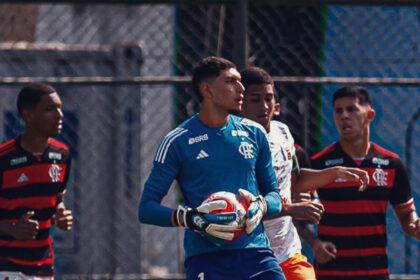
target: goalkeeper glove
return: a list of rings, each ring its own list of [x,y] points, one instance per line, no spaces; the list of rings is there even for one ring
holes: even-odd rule
[[[239,189],[239,192],[241,196],[245,199],[248,205],[248,208],[246,221],[246,225],[245,229],[247,233],[248,234],[252,233],[261,221],[263,217],[267,211],[267,204],[264,198],[260,195],[256,197],[251,193],[248,191],[244,189]]]
[[[219,200],[221,201],[213,201],[205,203],[196,208],[192,208],[180,206],[174,211],[174,220],[176,225],[191,229],[201,233],[206,233],[210,236],[225,240],[231,241],[234,236],[234,232],[237,228],[237,223],[225,224],[220,223],[229,223],[236,220],[236,213],[233,212],[229,213],[223,213],[211,214],[212,211],[225,209],[227,205],[225,201]]]

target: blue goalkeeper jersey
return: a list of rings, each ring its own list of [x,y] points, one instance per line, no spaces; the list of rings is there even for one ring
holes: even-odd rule
[[[186,205],[193,208],[198,206],[212,193],[219,191],[228,191],[238,194],[238,188],[246,189],[255,195],[278,192],[275,174],[272,166],[270,149],[264,129],[256,122],[230,114],[228,123],[222,127],[216,128],[211,128],[204,125],[197,114],[184,122],[165,136],[160,143],[155,154],[152,170],[145,184],[139,206],[139,217],[142,222],[162,226],[171,226],[170,217],[173,209],[160,205],[162,199],[167,193],[172,183],[176,179],[182,192]],[[239,239],[221,246],[216,246],[194,230],[186,229],[184,238],[185,258],[200,254],[225,250],[230,250],[250,248],[269,248],[269,242],[264,230],[262,222],[256,230],[248,236],[245,232]],[[279,212],[281,208],[281,203],[272,208],[269,203],[267,217]]]

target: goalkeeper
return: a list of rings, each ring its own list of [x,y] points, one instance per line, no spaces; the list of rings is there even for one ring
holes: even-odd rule
[[[177,226],[186,227],[184,239],[186,279],[236,280],[250,279],[259,280],[285,280],[284,275],[276,260],[261,222],[261,218],[274,216],[281,212],[281,198],[278,190],[269,147],[264,128],[255,122],[233,115],[241,110],[244,88],[240,81],[241,77],[234,64],[226,59],[215,57],[208,57],[202,59],[195,67],[193,73],[193,86],[201,105],[200,111],[167,134],[161,141],[156,151],[152,169],[145,183],[139,206],[139,222],[166,227]],[[202,201],[209,195],[218,191],[227,191],[242,195],[249,204],[246,223],[246,232],[232,242],[235,226],[226,225],[226,222],[235,221],[236,213],[210,214],[212,210],[223,209],[225,204],[213,203],[202,205]],[[186,205],[174,209],[164,206],[161,202],[174,180],[178,180]]]

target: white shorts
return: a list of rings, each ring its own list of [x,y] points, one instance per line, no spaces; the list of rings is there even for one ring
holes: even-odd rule
[[[26,275],[20,272],[8,271],[0,271],[0,280],[54,280],[54,277],[46,277],[32,276]]]

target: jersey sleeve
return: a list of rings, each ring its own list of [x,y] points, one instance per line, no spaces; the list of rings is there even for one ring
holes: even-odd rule
[[[71,169],[71,165],[72,159],[70,153],[69,153],[65,162],[66,166],[64,177],[63,181],[59,187],[59,191],[57,195],[57,201],[56,203],[57,205],[64,201],[64,197],[66,192],[68,182],[70,175]]]
[[[256,164],[256,172],[258,183],[259,191],[264,197],[267,203],[267,212],[265,216],[268,217],[278,214],[281,210],[281,197],[278,190],[276,178],[273,166],[272,165],[272,159],[267,138],[265,134],[261,132],[260,139],[260,146],[258,158]]]
[[[390,198],[390,202],[393,207],[397,207],[405,204],[412,199],[411,190],[408,174],[406,168],[400,159],[395,159],[395,177],[394,184],[392,188]]]
[[[161,205],[162,198],[167,194],[172,183],[175,179],[178,173],[179,167],[179,161],[174,143],[168,146],[165,146],[165,137],[160,144],[155,154],[153,165],[149,176],[144,185],[144,188],[139,202],[138,213],[139,220],[144,223],[167,227],[172,226],[171,219],[172,208]]]
[[[61,195],[63,195],[67,187],[68,181],[70,176],[71,168],[72,159],[70,153],[69,153],[66,160],[65,165],[66,163],[66,168],[64,178],[62,183],[60,187],[60,191]]]

